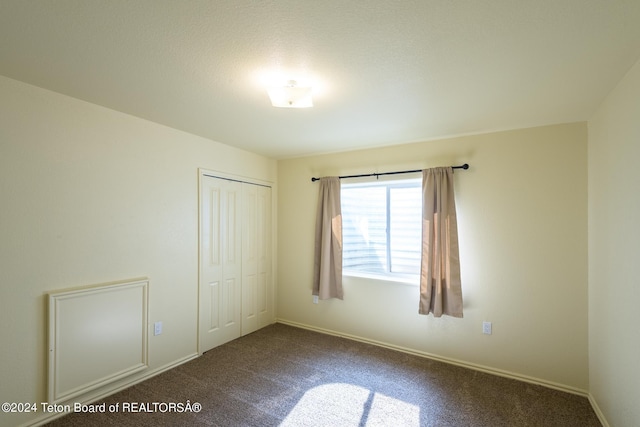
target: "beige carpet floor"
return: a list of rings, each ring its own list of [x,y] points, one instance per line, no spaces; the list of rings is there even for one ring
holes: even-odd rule
[[[476,426],[532,426],[585,427],[601,425],[586,398],[540,386],[488,374],[346,339],[317,333],[281,324],[275,324],[216,348],[196,359],[93,404],[117,407],[119,411],[93,414],[72,413],[49,423],[51,427],[74,426],[384,426],[449,426],[453,427]]]

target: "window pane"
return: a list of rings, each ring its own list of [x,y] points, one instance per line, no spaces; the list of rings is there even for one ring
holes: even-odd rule
[[[343,185],[341,190],[343,231],[343,271],[385,275],[394,274],[415,276],[419,274],[421,253],[421,236],[422,194],[420,180],[392,181],[363,184]]]
[[[394,273],[413,274],[419,274],[420,270],[421,248],[421,220],[422,212],[421,187],[410,187],[390,188],[390,252],[391,266],[390,271]]]
[[[386,202],[386,187],[378,186],[374,187],[343,187],[341,192],[343,223],[343,268],[347,270],[354,270],[363,272],[382,273],[387,273],[386,234],[387,213]]]

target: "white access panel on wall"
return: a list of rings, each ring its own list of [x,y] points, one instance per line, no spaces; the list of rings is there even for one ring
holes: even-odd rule
[[[48,394],[49,403],[61,402],[144,369],[148,368],[147,342],[148,280],[144,278],[80,288],[50,292],[48,296],[49,302],[49,359]]]

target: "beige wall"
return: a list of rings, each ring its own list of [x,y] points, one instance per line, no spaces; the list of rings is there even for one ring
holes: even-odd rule
[[[279,266],[278,317],[286,321],[359,337],[513,374],[584,392],[588,387],[587,332],[587,131],[585,122],[473,136],[345,153],[278,161],[279,203]],[[318,189],[309,179],[315,176],[379,172],[458,164],[470,162],[470,170],[455,172],[465,315],[463,319],[418,316],[418,289],[414,286],[372,280],[345,278],[343,299],[312,303],[313,235]],[[483,320],[493,321],[493,336],[482,335]]]
[[[197,276],[198,272],[197,201],[198,167],[265,181],[276,182],[276,162],[262,157],[150,122],[8,79],[0,76],[0,313],[1,317],[0,402],[46,402],[46,309],[44,293],[51,290],[145,276],[150,278],[149,305],[149,322],[164,321],[163,335],[150,336],[149,350],[150,371],[194,356],[197,350]],[[34,417],[0,413],[0,425],[17,425]]]
[[[617,427],[636,426],[640,423],[640,255],[640,106],[640,62],[638,62],[605,101],[589,123],[588,165],[589,210],[589,347],[590,387],[591,395],[610,424]]]

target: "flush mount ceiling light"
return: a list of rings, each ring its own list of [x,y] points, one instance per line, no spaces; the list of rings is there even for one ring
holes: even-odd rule
[[[267,89],[271,102],[274,107],[291,108],[308,108],[313,106],[312,95],[312,87],[308,86],[299,86],[295,80],[289,80],[286,85],[279,87],[272,87]]]

